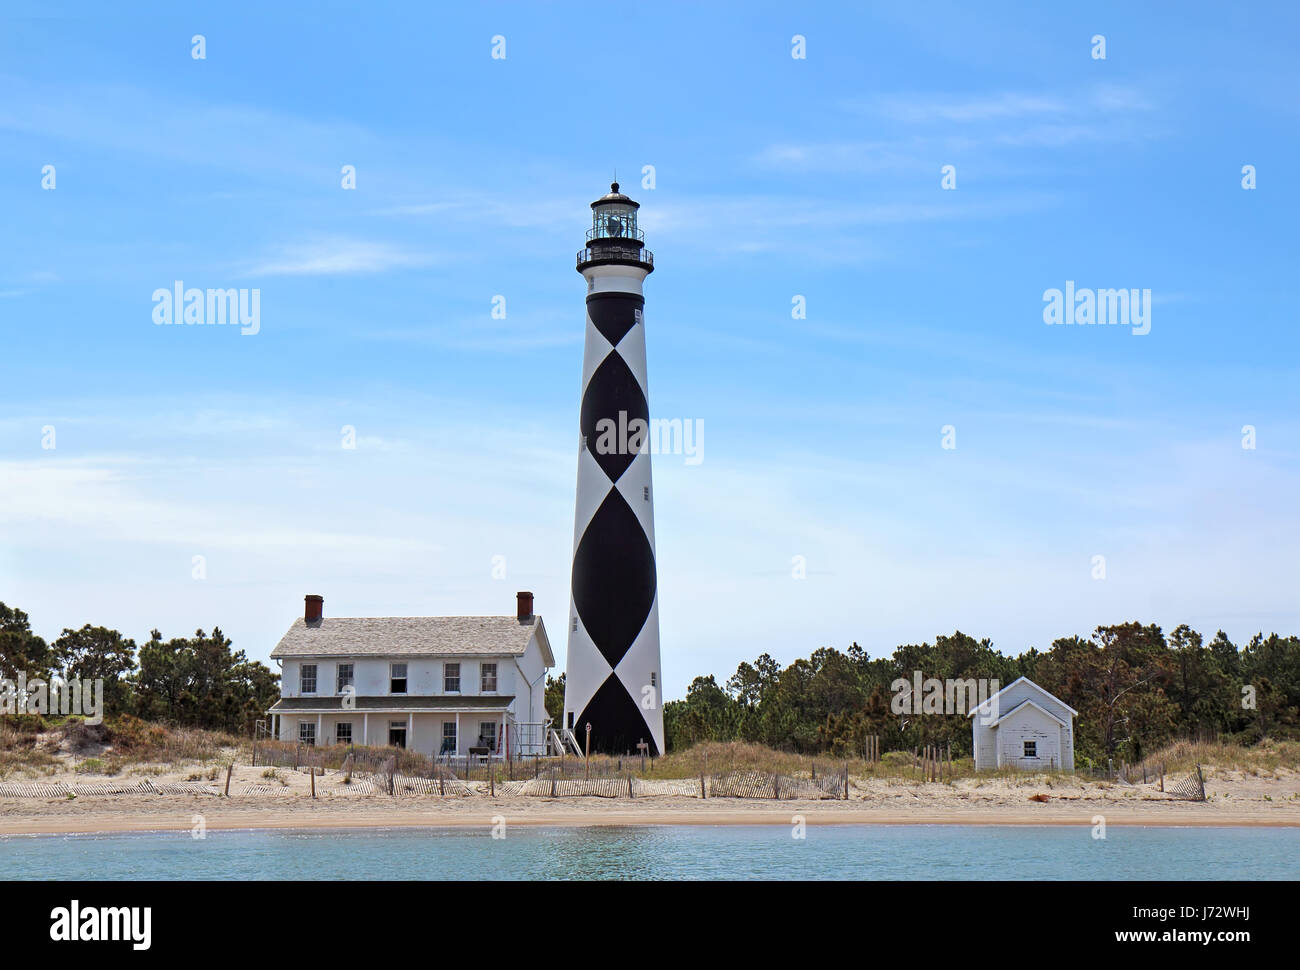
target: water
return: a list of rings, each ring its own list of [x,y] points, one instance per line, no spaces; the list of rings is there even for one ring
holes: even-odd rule
[[[344,880],[349,879],[761,879],[930,879],[1158,879],[1294,879],[1300,876],[1300,828],[1228,828],[1109,827],[1106,840],[1093,840],[1090,827],[902,826],[867,825],[807,827],[805,840],[792,839],[789,826],[677,826],[550,828],[513,827],[505,839],[493,839],[488,829],[443,828],[344,830],[209,831],[202,841],[185,832],[0,837],[0,862],[4,878],[241,880],[256,879]]]

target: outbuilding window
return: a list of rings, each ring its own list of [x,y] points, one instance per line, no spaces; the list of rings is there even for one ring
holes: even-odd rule
[[[1036,741],[1024,741],[1023,744],[1024,752],[1023,756],[1026,758],[1037,758],[1036,747]]]

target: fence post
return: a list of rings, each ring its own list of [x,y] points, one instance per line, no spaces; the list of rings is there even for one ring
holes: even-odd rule
[[[779,774],[775,773],[773,775],[773,796],[774,800],[779,800]]]
[[[489,773],[490,795],[491,797],[495,797],[495,766],[491,763],[489,758]]]
[[[316,799],[315,780],[315,766],[313,765],[309,766],[309,770],[311,781],[311,798]]]
[[[628,781],[628,792],[629,798],[634,797],[633,780],[632,776],[630,774],[627,779]]]
[[[225,785],[225,797],[229,797],[229,792],[232,770],[233,772],[233,760],[228,766],[228,767]]]
[[[556,769],[552,768],[551,789],[551,796],[552,798],[556,797],[556,777],[555,770]]]
[[[845,800],[849,800],[849,781],[848,762],[846,758],[844,765],[844,794]]]
[[[700,790],[702,799],[707,799],[707,795],[705,783],[705,778],[703,770],[701,770],[700,777]]]

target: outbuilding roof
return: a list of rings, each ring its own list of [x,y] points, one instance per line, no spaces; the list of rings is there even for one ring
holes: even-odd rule
[[[968,712],[968,718],[973,717],[976,713],[992,704],[1003,694],[1022,682],[1033,688],[1049,699],[1074,715],[1079,713],[1063,701],[1045,689],[1028,678],[1022,676],[994,694]]]
[[[1067,726],[1064,720],[1033,701],[1032,699],[1026,699],[1004,714],[988,726],[992,727],[996,727],[1006,720],[1027,707],[1031,707],[1040,712],[1052,720],[1063,726]]]

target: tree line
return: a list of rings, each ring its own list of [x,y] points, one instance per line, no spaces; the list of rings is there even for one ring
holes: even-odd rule
[[[1300,638],[1257,634],[1241,649],[1220,630],[1209,643],[1185,624],[1166,636],[1157,625],[1131,623],[1098,627],[1090,637],[1069,636],[1055,640],[1046,652],[1032,648],[1016,657],[1004,656],[986,639],[978,640],[959,631],[927,643],[899,646],[889,658],[872,658],[855,642],[845,651],[823,647],[783,668],[768,653],[741,665],[722,686],[711,675],[694,678],[684,700],[668,702],[664,708],[666,743],[671,752],[701,741],[750,741],[797,752],[861,756],[867,736],[878,736],[883,750],[908,750],[923,744],[951,744],[954,756],[971,754],[971,725],[964,713],[916,714],[894,700],[905,692],[898,681],[913,682],[914,671],[935,679],[997,679],[1002,687],[1024,675],[1075,708],[1075,760],[1083,766],[1110,758],[1139,761],[1145,754],[1179,738],[1209,738],[1251,744],[1265,737],[1300,738]]]
[[[1257,634],[1240,648],[1220,630],[1207,645],[1199,633],[1183,624],[1166,636],[1159,626],[1130,623],[1098,627],[1090,637],[1059,637],[1046,652],[1032,648],[1012,658],[960,631],[929,643],[900,645],[890,657],[872,658],[855,642],[843,651],[825,646],[783,668],[768,653],[743,664],[720,686],[713,675],[695,677],[684,699],[664,704],[666,743],[670,752],[704,741],[748,741],[804,753],[862,754],[867,736],[879,736],[883,750],[908,750],[923,744],[951,744],[955,756],[971,753],[971,729],[964,713],[920,714],[898,710],[899,681],[912,682],[915,672],[941,680],[997,680],[1002,687],[1024,675],[1078,710],[1075,726],[1076,762],[1082,765],[1111,758],[1133,761],[1177,738],[1205,737],[1250,744],[1265,737],[1300,738],[1300,637]],[[99,625],[65,630],[50,644],[32,632],[27,613],[0,602],[0,677],[103,679],[105,714],[126,714],[175,725],[247,733],[279,696],[279,675],[236,649],[219,629],[167,640],[155,629],[143,645]],[[558,724],[562,716],[564,675],[546,682],[546,709]]]
[[[165,639],[156,629],[142,646],[115,630],[88,624],[79,629],[65,629],[51,644],[32,632],[28,614],[0,602],[0,677],[13,681],[23,672],[29,680],[38,677],[48,681],[52,675],[84,681],[102,679],[105,716],[131,714],[146,720],[251,735],[255,721],[279,698],[279,675],[232,647],[232,642],[215,626],[210,634],[200,629],[191,637]]]

